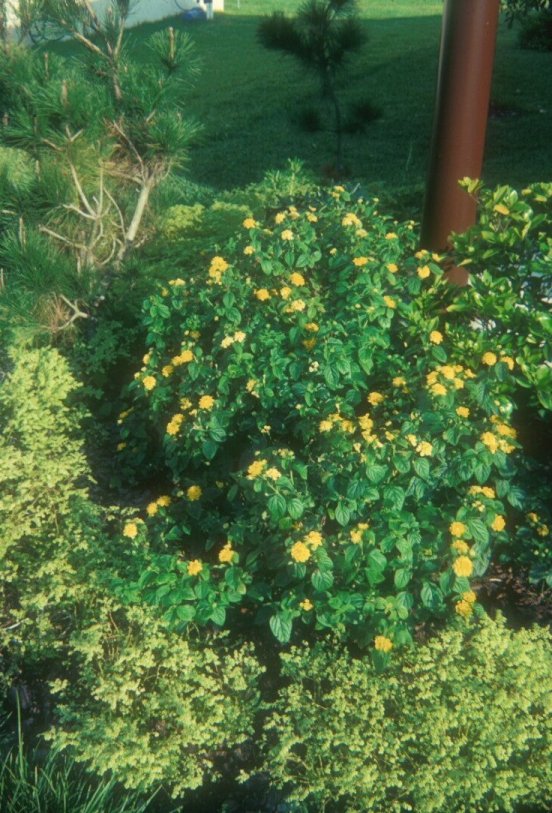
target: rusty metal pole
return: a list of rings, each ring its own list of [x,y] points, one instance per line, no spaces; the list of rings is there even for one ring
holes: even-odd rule
[[[421,246],[435,251],[446,249],[451,232],[462,232],[476,222],[476,201],[457,184],[464,177],[481,178],[499,12],[500,0],[445,0],[442,28],[436,104],[429,170],[421,233]],[[466,284],[468,276],[464,269],[454,268],[449,273],[449,280],[457,284]]]

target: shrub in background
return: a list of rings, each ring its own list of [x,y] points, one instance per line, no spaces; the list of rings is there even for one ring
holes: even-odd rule
[[[503,620],[486,620],[473,630],[450,629],[426,644],[397,655],[390,670],[381,676],[367,660],[356,660],[333,646],[318,646],[313,649],[295,649],[281,657],[288,684],[282,688],[265,728],[265,766],[277,788],[290,788],[289,801],[307,802],[307,809],[359,813],[422,811],[426,813],[512,811],[522,805],[548,805],[552,799],[552,650],[549,630],[537,629],[512,632],[505,627]]]
[[[449,308],[451,315],[449,334],[452,341],[469,348],[471,326],[477,326],[477,335],[492,345],[497,345],[516,362],[511,376],[517,388],[515,396],[521,441],[528,453],[522,460],[513,481],[513,507],[515,514],[515,532],[501,551],[501,559],[529,569],[530,578],[536,582],[544,580],[552,586],[552,552],[550,546],[552,483],[552,319],[550,308],[552,297],[552,278],[550,272],[552,256],[552,183],[536,183],[519,192],[504,185],[493,190],[484,189],[479,182],[465,182],[469,192],[478,196],[480,209],[478,223],[463,234],[454,236],[454,260],[470,270],[470,285],[459,291],[455,301]]]
[[[145,790],[166,784],[177,796],[227,772],[230,753],[251,737],[260,698],[258,679],[262,671],[250,645],[238,646],[219,633],[189,639],[168,630],[149,608],[134,607],[125,612],[98,618],[93,626],[84,629],[72,639],[72,655],[78,668],[78,679],[54,682],[52,688],[59,696],[58,725],[52,735],[59,746],[69,746],[78,760],[84,760],[96,774],[112,776],[129,788]]]
[[[442,279],[441,258],[417,249],[413,222],[396,223],[378,213],[378,201],[354,199],[340,186],[302,207],[288,206],[261,223],[246,217],[240,235],[223,251],[189,270],[175,266],[173,279],[145,304],[148,351],[129,391],[129,406],[120,417],[121,464],[138,471],[148,464],[154,446],[169,486],[145,505],[137,534],[152,545],[152,558],[136,588],[125,588],[128,601],[145,596],[178,628],[193,622],[239,625],[252,614],[282,641],[314,631],[334,629],[370,645],[379,634],[394,644],[409,642],[413,625],[480,610],[472,598],[471,580],[483,577],[497,543],[510,541],[527,498],[512,486],[524,458],[513,424],[519,373],[509,336],[503,340],[468,323],[456,330],[455,291]],[[537,323],[546,305],[535,303]]]

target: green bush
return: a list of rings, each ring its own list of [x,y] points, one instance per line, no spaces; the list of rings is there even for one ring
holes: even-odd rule
[[[144,306],[149,348],[129,390],[129,407],[121,416],[121,465],[138,472],[156,458],[169,489],[144,507],[143,521],[132,531],[155,551],[136,591],[127,590],[129,599],[141,595],[162,608],[166,619],[178,627],[194,622],[237,625],[254,613],[282,642],[313,630],[336,629],[368,644],[379,634],[394,644],[410,642],[413,625],[474,611],[470,578],[483,577],[498,542],[510,542],[526,499],[512,485],[524,458],[512,424],[519,373],[510,338],[479,330],[455,311],[455,291],[443,279],[440,256],[417,250],[414,222],[397,223],[378,213],[378,202],[353,198],[340,186],[300,207],[289,206],[260,224],[247,217],[239,234],[223,252],[195,265],[192,273],[175,265],[173,278]],[[538,327],[546,306],[536,301],[534,319]]]
[[[252,736],[254,719],[259,707],[259,676],[262,670],[248,645],[236,645],[220,634],[203,635],[201,640],[188,640],[179,634],[170,633],[148,608],[131,608],[125,613],[105,615],[73,638],[72,648],[79,675],[76,680],[55,682],[51,688],[60,696],[59,723],[52,735],[59,746],[69,747],[79,761],[84,760],[98,775],[111,775],[127,787],[141,790],[156,788],[161,784],[170,787],[175,795],[197,787],[225,771],[230,752]]]
[[[367,659],[357,660],[331,646],[295,650],[281,656],[288,685],[282,689],[266,727],[264,745],[267,749],[265,767],[277,787],[291,789],[290,801],[307,801],[308,810],[346,810],[350,813],[380,813],[414,811],[426,813],[511,811],[525,804],[546,805],[552,798],[552,653],[550,633],[543,629],[509,631],[502,620],[486,620],[472,631],[448,630],[428,643],[398,655],[390,672],[378,674]]]
[[[32,350],[14,347],[9,354],[10,369],[0,388],[0,545],[0,595],[2,619],[0,641],[7,660],[11,659],[14,670],[22,659],[29,668],[45,658],[62,659],[70,634],[95,606],[107,598],[108,574],[139,572],[129,567],[136,548],[128,542],[115,548],[107,538],[107,513],[90,500],[89,491],[92,481],[84,453],[80,427],[81,412],[70,403],[79,387],[61,354],[53,349]]]

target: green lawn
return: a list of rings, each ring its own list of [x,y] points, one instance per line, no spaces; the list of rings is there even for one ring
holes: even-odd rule
[[[288,157],[298,157],[319,174],[332,162],[333,138],[328,133],[305,133],[293,123],[301,108],[318,105],[317,81],[291,59],[263,49],[256,41],[256,29],[261,16],[279,8],[292,12],[299,6],[299,0],[227,0],[225,13],[217,15],[213,23],[184,24],[178,17],[133,29],[128,38],[138,58],[144,59],[143,38],[169,24],[191,32],[202,61],[201,79],[189,94],[190,112],[204,124],[203,136],[194,148],[189,173],[194,181],[226,189],[260,179],[267,170],[283,167]],[[388,190],[424,183],[429,149],[439,44],[442,3],[429,0],[387,0],[383,2],[359,0],[358,7],[368,38],[364,50],[352,58],[343,84],[345,97],[351,102],[367,100],[383,110],[381,118],[367,127],[365,133],[346,137],[345,158],[352,178]],[[503,113],[490,119],[484,176],[488,182],[522,185],[532,181],[551,179],[552,110],[549,89],[552,85],[552,58],[548,55],[518,49],[515,31],[509,31],[503,21],[500,28],[492,101]]]

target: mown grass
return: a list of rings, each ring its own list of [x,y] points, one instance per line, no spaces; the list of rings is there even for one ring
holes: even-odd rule
[[[128,43],[138,59],[148,59],[144,41],[150,34],[170,24],[191,33],[203,66],[200,79],[188,92],[190,112],[204,125],[202,136],[193,149],[188,175],[196,182],[226,189],[259,180],[267,170],[281,168],[289,157],[300,157],[309,169],[322,176],[333,163],[333,137],[330,133],[302,131],[295,122],[302,109],[319,105],[317,80],[291,59],[263,49],[255,38],[260,17],[278,8],[292,14],[300,4],[299,0],[227,0],[225,13],[216,15],[214,22],[184,23],[179,16],[131,30]],[[430,142],[443,3],[432,0],[359,0],[358,10],[368,38],[362,52],[352,57],[343,81],[343,96],[349,103],[368,101],[383,111],[380,118],[366,127],[365,132],[345,137],[345,157],[350,176],[370,186],[390,191],[421,186],[425,178]],[[522,184],[551,178],[552,111],[549,89],[552,84],[552,61],[548,54],[520,50],[513,32],[501,21],[493,86],[493,104],[499,115],[490,117],[484,177],[490,183]],[[63,51],[73,51],[74,46],[63,44]]]

